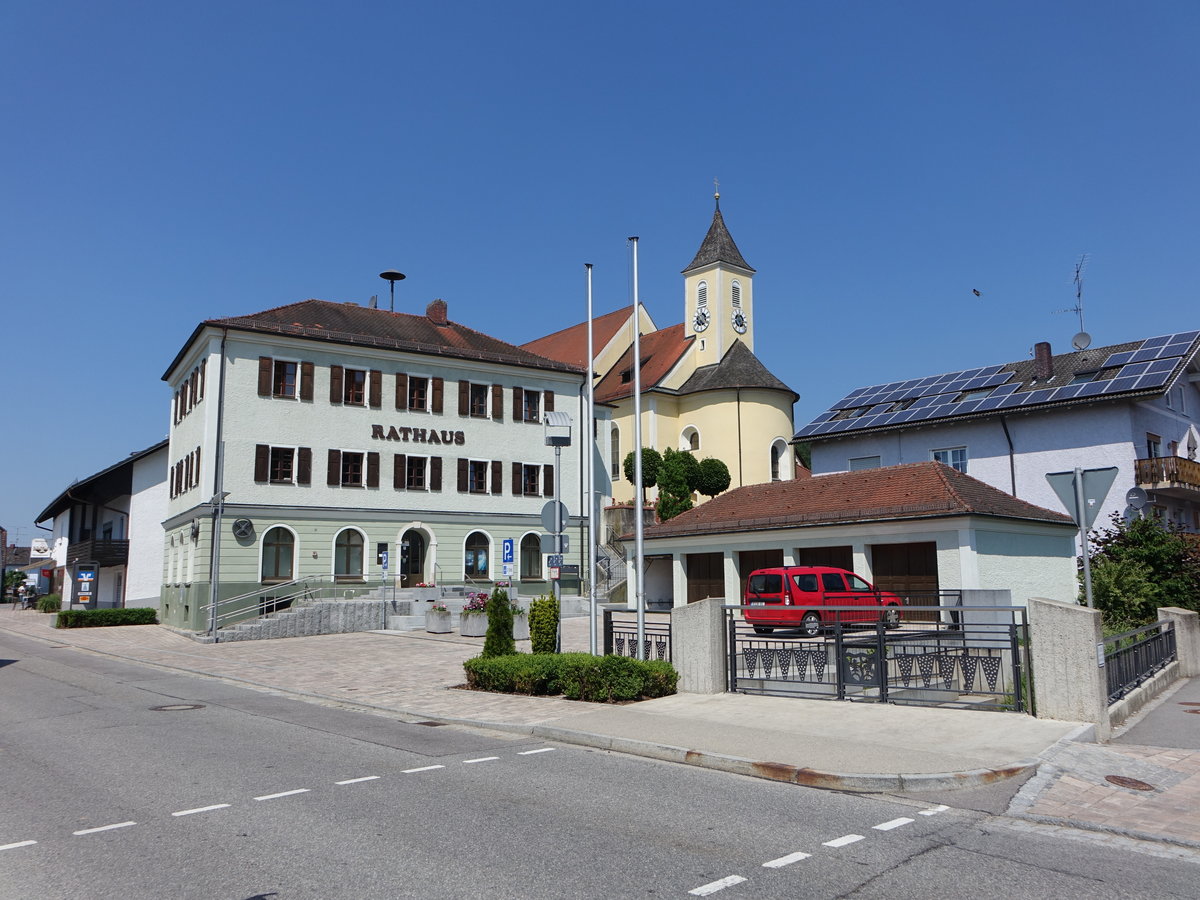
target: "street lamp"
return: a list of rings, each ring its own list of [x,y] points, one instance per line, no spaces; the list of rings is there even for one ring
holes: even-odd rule
[[[561,488],[563,480],[561,470],[561,448],[571,446],[571,417],[567,412],[547,411],[544,415],[544,445],[553,447],[555,452],[555,464],[554,531],[553,535],[555,555],[563,554],[562,538],[563,524],[562,519]],[[562,611],[560,581],[561,575],[560,569],[560,578],[552,581],[552,595],[558,604],[559,616],[556,640],[556,650],[561,652],[561,625]]]
[[[394,312],[394,292],[395,282],[403,280],[407,277],[402,273],[395,270],[386,270],[378,276],[389,282],[390,288],[390,297],[389,310]]]

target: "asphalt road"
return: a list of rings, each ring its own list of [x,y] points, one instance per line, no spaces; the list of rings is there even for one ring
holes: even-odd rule
[[[1144,898],[1200,897],[1200,867],[1195,858],[1130,852],[1120,842],[1016,823],[978,811],[916,799],[843,795],[469,729],[430,726],[319,705],[4,636],[0,646],[0,898],[77,898],[247,900],[254,898],[579,898],[715,896],[725,898],[867,897]]]

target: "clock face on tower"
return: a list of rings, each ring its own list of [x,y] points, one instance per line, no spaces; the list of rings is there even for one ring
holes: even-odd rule
[[[693,321],[693,327],[696,332],[704,331],[708,327],[709,321],[709,314],[706,308],[699,308],[695,314]]]
[[[733,327],[737,333],[742,334],[746,332],[747,328],[747,320],[743,312],[739,310],[733,313],[732,318]]]

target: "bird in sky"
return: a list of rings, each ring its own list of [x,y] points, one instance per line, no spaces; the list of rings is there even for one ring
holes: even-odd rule
[[[981,296],[981,292],[980,291],[976,289],[972,289],[972,293],[977,297]]]

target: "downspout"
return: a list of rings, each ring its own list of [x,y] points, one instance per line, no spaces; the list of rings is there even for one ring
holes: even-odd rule
[[[1016,483],[1015,478],[1015,462],[1014,445],[1008,428],[1006,416],[1002,415],[1000,420],[1008,446],[1011,492],[1012,496],[1017,497]]]

